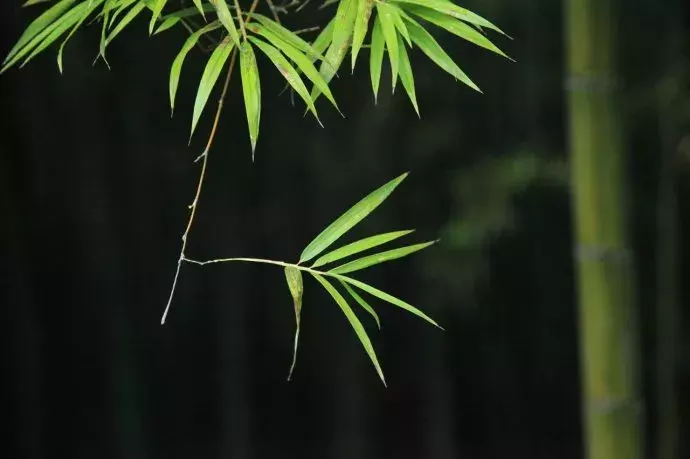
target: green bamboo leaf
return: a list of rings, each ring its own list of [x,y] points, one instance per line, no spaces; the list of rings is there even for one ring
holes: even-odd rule
[[[382,68],[382,64],[384,53],[384,38],[380,23],[377,16],[374,22],[372,33],[371,51],[370,58],[370,72],[372,87],[375,99],[375,103],[377,103],[377,96],[379,87]]]
[[[202,0],[193,0],[194,4],[199,12],[206,21],[205,13],[205,9],[203,5],[202,4]]]
[[[388,53],[391,67],[392,85],[392,90],[394,93],[398,76],[399,61],[398,42],[394,18],[394,14],[391,7],[384,3],[378,2],[377,5],[378,18],[380,22]]]
[[[161,15],[162,11],[166,4],[167,0],[153,0],[152,7],[152,16],[149,23],[149,35],[152,35],[154,30],[155,25]]]
[[[380,320],[377,314],[373,308],[346,283],[340,280],[341,285],[345,288],[349,295],[364,309],[372,316],[377,324],[379,331],[381,328]]]
[[[284,271],[287,284],[293,300],[293,304],[296,322],[296,329],[294,338],[293,353],[293,358],[287,379],[290,381],[295,367],[296,362],[301,321],[302,300],[304,290],[301,270],[293,267],[285,267]]]
[[[215,21],[196,31],[187,38],[180,51],[174,60],[171,68],[169,85],[169,89],[171,108],[171,116],[174,111],[175,100],[178,87],[182,67],[187,54],[191,51],[198,41],[201,36],[207,33],[217,29],[222,26],[219,21]]]
[[[62,0],[51,7],[30,23],[3,61],[3,67],[8,62],[33,39],[55,21],[62,16],[64,12],[71,7],[75,0]]]
[[[329,281],[320,275],[315,273],[311,273],[313,277],[317,280],[332,297],[341,309],[350,323],[371,360],[381,380],[385,386],[386,384],[384,376],[376,355],[372,344],[362,324],[353,311],[345,299],[333,286]]]
[[[181,20],[181,18],[175,16],[169,17],[161,18],[161,22],[158,28],[154,31],[153,35],[157,35],[173,27],[178,24]]]
[[[254,161],[255,148],[259,133],[260,116],[261,108],[261,89],[258,69],[254,52],[251,43],[244,41],[240,49],[240,65],[242,85],[250,139],[252,150],[252,161]]]
[[[326,82],[330,82],[337,72],[342,63],[351,43],[355,19],[357,12],[357,0],[340,0],[334,21],[332,40],[319,69],[321,74]],[[320,94],[318,88],[312,89],[312,99],[315,101]]]
[[[482,92],[479,88],[455,63],[442,48],[434,38],[422,27],[412,22],[408,21],[408,28],[412,41],[435,63],[444,70],[473,89],[481,93]]]
[[[311,267],[315,268],[347,257],[370,249],[384,244],[404,236],[413,232],[415,230],[406,230],[402,231],[390,232],[369,237],[350,243],[322,256],[315,261]]]
[[[42,3],[48,2],[54,0],[28,0],[21,6],[23,7],[27,7]]]
[[[409,6],[408,11],[421,18],[433,24],[446,30],[451,33],[476,45],[486,49],[512,60],[483,34],[479,32],[474,28],[459,20],[440,12],[427,8],[415,6]]]
[[[363,257],[344,264],[328,271],[329,273],[344,274],[364,269],[376,265],[404,257],[416,252],[424,249],[434,244],[439,241],[430,241],[428,242],[402,247],[379,253]]]
[[[326,51],[332,42],[333,32],[335,25],[335,18],[333,18],[323,29],[319,34],[312,44],[312,47],[321,55]]]
[[[409,174],[405,173],[380,187],[368,195],[353,206],[339,217],[311,241],[303,251],[300,257],[300,263],[308,261],[318,255],[377,208]]]
[[[398,7],[392,4],[388,3],[386,5],[390,10],[391,14],[395,27],[399,33],[404,38],[407,45],[411,47],[412,45],[408,30],[403,19],[404,12]]]
[[[19,68],[26,66],[27,63],[53,43],[78,22],[88,5],[85,1],[72,9],[41,32],[23,49],[14,56],[5,66],[0,73],[14,64],[17,59],[25,58]],[[27,57],[23,57],[30,51]]]
[[[250,37],[250,39],[271,61],[287,81],[302,98],[310,111],[313,113],[320,125],[322,125],[318,117],[318,114],[307,88],[297,72],[284,56],[274,47],[267,43],[262,41],[255,37]]]
[[[190,135],[190,140],[192,136],[212,90],[216,83],[234,45],[231,41],[225,38],[216,48],[211,55],[207,63],[203,74],[200,83],[197,93],[193,111],[193,116]]]
[[[109,21],[108,28],[112,27],[116,20],[122,12],[135,3],[140,0],[123,0],[117,5],[117,9],[114,12]]]
[[[117,25],[116,24],[106,40],[106,46],[110,44],[122,31],[133,20],[141,13],[146,6],[145,1],[140,1],[134,5],[127,13]],[[117,15],[117,10],[116,12],[113,16]]]
[[[357,15],[355,21],[353,33],[352,48],[351,54],[352,56],[352,72],[354,72],[357,56],[365,38],[368,28],[369,20],[372,12],[374,0],[358,0],[357,5]]]
[[[215,7],[211,4],[204,4],[200,11],[198,7],[194,6],[186,8],[166,14],[161,17],[161,21],[175,17],[180,19],[199,16],[201,13],[204,16],[206,12],[216,12]]]
[[[385,292],[367,284],[352,278],[343,275],[333,274],[332,277],[345,282],[358,288],[382,300],[399,307],[421,318],[440,329],[443,330],[441,326],[421,311],[415,307]]]
[[[214,5],[219,19],[226,29],[235,45],[239,48],[240,46],[240,40],[238,31],[235,25],[234,20],[227,4],[225,0],[209,0]]]
[[[319,90],[323,93],[340,114],[340,111],[328,85],[316,68],[313,64],[311,59],[304,54],[299,50],[283,40],[269,30],[257,24],[251,24],[246,27],[253,32],[264,37],[275,47],[281,51],[298,66],[299,70],[306,75]]]
[[[104,0],[88,0],[88,3],[86,9],[82,14],[81,18],[77,22],[72,28],[72,29],[68,35],[63,41],[59,49],[57,56],[58,69],[61,74],[63,73],[63,52],[65,47],[67,43],[90,15],[92,14],[95,9],[102,4]]]
[[[253,13],[252,16],[254,18],[266,29],[283,41],[289,44],[293,47],[303,52],[313,60],[319,60],[323,59],[322,53],[317,51],[314,47],[296,34],[280,24],[261,14]]]
[[[470,24],[485,28],[491,29],[506,36],[509,36],[499,28],[484,18],[447,0],[392,0],[393,2],[423,6],[451,16]]]
[[[399,68],[400,78],[411,102],[419,118],[420,116],[419,108],[416,97],[415,84],[412,69],[407,52],[401,38],[399,37],[399,53],[400,66]]]

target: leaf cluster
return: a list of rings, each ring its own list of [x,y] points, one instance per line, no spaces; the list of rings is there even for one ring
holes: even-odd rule
[[[258,0],[248,9],[242,9],[238,0],[190,0],[189,5],[172,0],[29,0],[24,6],[46,3],[53,3],[29,25],[3,61],[1,73],[15,66],[22,67],[53,44],[60,43],[57,55],[58,70],[63,71],[63,52],[67,43],[84,24],[100,23],[101,37],[95,62],[102,58],[107,65],[106,48],[140,15],[148,13],[148,31],[151,36],[176,27],[185,27],[189,34],[171,65],[169,81],[170,104],[173,111],[185,58],[196,47],[209,50],[209,56],[199,82],[191,120],[190,140],[222,71],[233,54],[238,53],[244,103],[253,158],[258,139],[262,105],[261,85],[256,52],[271,63],[284,78],[288,87],[303,100],[307,110],[320,122],[315,102],[322,93],[333,108],[340,111],[329,85],[340,70],[349,51],[351,57],[350,66],[353,73],[362,48],[370,48],[369,63],[371,84],[375,100],[379,92],[384,56],[389,55],[391,87],[394,92],[399,78],[417,114],[419,110],[409,53],[416,48],[457,80],[480,92],[478,87],[444,50],[428,29],[439,29],[493,52],[507,57],[484,33],[489,30],[504,34],[499,28],[484,18],[447,0],[327,0],[324,5],[337,4],[335,15],[319,32],[313,40],[309,41],[282,24],[277,10],[270,1],[262,5],[272,17],[256,12]],[[298,11],[307,4],[293,1],[283,11]]]

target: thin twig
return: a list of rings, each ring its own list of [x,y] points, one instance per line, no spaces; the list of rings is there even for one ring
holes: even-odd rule
[[[275,21],[279,24],[281,23],[278,12],[272,0],[266,0],[266,1]]]
[[[190,231],[192,227],[203,185],[208,161],[208,155],[214,141],[228,88],[230,83],[232,74],[235,64],[237,53],[236,46],[233,50],[227,74],[219,100],[213,124],[204,152],[195,161],[202,161],[201,170],[194,199],[190,207],[189,219],[184,233],[182,237],[182,244],[174,278],[167,304],[160,323],[164,325],[176,290],[177,283],[181,269],[182,263],[190,260],[186,258],[185,252]],[[251,20],[250,16],[258,5],[258,0],[254,0],[250,8],[248,15],[247,22]]]
[[[249,262],[267,264],[275,265],[285,267],[290,267],[314,274],[328,276],[332,276],[332,273],[317,270],[304,266],[298,264],[266,259],[241,257],[223,258],[201,261],[190,259],[185,257],[183,261],[201,266],[212,264],[231,262]]]
[[[241,31],[245,42],[247,41],[247,36],[245,24],[244,20],[242,17],[242,11],[239,2],[239,0],[235,0],[234,2],[235,4],[237,17],[240,24]]]
[[[202,163],[200,175],[194,199],[190,207],[189,219],[184,233],[182,237],[182,244],[173,283],[165,310],[161,320],[161,324],[165,323],[175,292],[182,264],[185,259],[185,252],[189,234],[193,223],[197,208],[199,198],[202,190],[208,162],[208,154],[214,140],[223,106],[236,60],[237,48],[235,48],[233,52],[221,95],[219,99],[213,126],[208,139],[206,147],[202,155]]]

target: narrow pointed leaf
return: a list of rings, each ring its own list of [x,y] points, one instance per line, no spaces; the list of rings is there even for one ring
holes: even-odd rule
[[[408,21],[408,28],[412,41],[435,63],[444,70],[459,80],[478,92],[482,92],[479,88],[455,63],[442,48],[434,38],[422,27]]]
[[[442,28],[455,35],[476,45],[486,49],[512,60],[492,42],[486,36],[467,24],[453,17],[428,8],[414,6],[410,6],[409,11],[419,17],[437,26]]]
[[[346,245],[324,255],[316,260],[311,267],[314,268],[324,265],[370,249],[384,244],[404,236],[413,232],[415,230],[406,230],[386,233],[373,236],[362,239]]]
[[[352,72],[354,72],[357,56],[366,36],[369,22],[373,7],[374,0],[358,0],[357,5],[357,14],[354,25],[352,44],[352,49],[351,53],[352,57]]]
[[[178,24],[181,20],[181,18],[174,16],[170,16],[172,17],[161,18],[161,22],[158,28],[154,31],[153,35],[157,35],[173,27]]]
[[[8,68],[12,66],[19,59],[24,59],[20,67],[24,66],[36,56],[52,44],[78,22],[87,7],[87,3],[81,3],[73,8],[37,35],[20,51],[7,63],[0,73],[4,72]]]
[[[332,42],[333,32],[335,25],[335,17],[323,29],[319,34],[312,44],[312,46],[320,55],[324,53],[328,48]]]
[[[22,7],[27,7],[42,3],[44,3],[53,0],[27,0],[23,5],[22,3]]]
[[[238,31],[231,13],[227,4],[225,0],[210,0],[214,6],[216,10],[219,19],[228,32],[232,40],[236,46],[240,47],[240,40]]]
[[[32,22],[29,25],[22,34],[16,44],[12,47],[10,51],[3,61],[3,66],[11,59],[34,38],[60,17],[67,9],[71,7],[75,0],[62,0],[48,9]]]
[[[402,247],[379,253],[366,256],[329,270],[330,273],[343,274],[361,270],[366,268],[397,259],[402,258],[416,252],[424,249],[436,243],[438,241],[432,241],[428,242]]]
[[[342,275],[334,274],[333,277],[341,281],[343,281],[360,289],[382,300],[399,307],[423,319],[429,323],[443,330],[443,328],[437,323],[420,310],[406,302],[395,297],[385,292],[358,280]]]
[[[122,12],[135,3],[136,3],[140,0],[122,0],[117,7],[110,19],[108,26],[108,29],[112,27],[116,20]]]
[[[202,4],[202,0],[193,0],[194,4],[204,19],[205,21],[206,19],[205,14],[205,10],[203,5]]]
[[[313,84],[323,93],[336,109],[340,112],[336,102],[328,85],[314,65],[312,59],[308,57],[299,50],[283,40],[269,30],[260,25],[254,24],[250,24],[247,29],[264,37],[275,47],[281,51],[298,66],[299,70],[306,75]]]
[[[373,364],[384,386],[386,385],[385,379],[372,344],[362,324],[345,299],[327,279],[313,272],[312,275],[324,288],[332,297],[338,305],[350,323]]]
[[[215,21],[196,31],[187,38],[180,51],[174,60],[171,68],[169,86],[170,99],[171,107],[171,111],[174,111],[175,100],[178,87],[182,67],[187,54],[191,51],[198,41],[201,36],[207,33],[217,29],[221,26],[220,21]]]
[[[319,123],[321,124],[315,107],[308,90],[298,73],[283,55],[274,47],[267,43],[262,41],[255,37],[250,37],[250,39],[270,60],[296,92],[301,96],[308,108],[314,115]]]
[[[301,270],[291,267],[285,267],[284,271],[288,287],[292,297],[296,323],[296,329],[294,338],[293,353],[293,358],[288,377],[288,382],[291,378],[295,367],[296,362],[301,321],[302,298],[304,290]]]
[[[317,256],[343,235],[377,208],[409,174],[405,173],[380,187],[361,200],[339,217],[311,241],[303,251],[300,257],[300,263],[306,262]]]
[[[400,8],[395,5],[388,3],[387,6],[390,10],[394,24],[396,29],[399,33],[404,39],[408,46],[412,46],[411,40],[407,28],[403,19],[404,12]]]
[[[380,83],[380,79],[382,68],[382,64],[384,53],[384,39],[381,27],[380,22],[376,17],[372,32],[372,36],[370,60],[370,72],[372,87],[376,103]]]
[[[399,58],[400,62],[399,67],[400,78],[411,102],[419,118],[420,115],[419,108],[417,103],[414,79],[412,69],[407,52],[401,38],[399,38]]]
[[[232,42],[226,39],[219,45],[216,48],[211,55],[207,63],[199,85],[193,111],[193,116],[190,137],[192,136],[212,90],[215,85],[222,70],[227,60],[234,45]]]
[[[186,8],[166,14],[161,17],[161,20],[166,20],[175,17],[179,19],[199,16],[202,11],[204,15],[207,12],[215,12],[216,10],[212,4],[203,4],[201,10],[195,6],[190,7]]]
[[[132,7],[117,25],[116,24],[106,40],[106,45],[109,45],[122,31],[133,20],[141,13],[146,6],[145,1],[140,1]]]
[[[357,0],[341,0],[336,13],[331,44],[326,52],[324,61],[322,61],[320,68],[320,72],[326,82],[330,82],[337,72],[342,63],[351,43],[355,19],[357,12]],[[312,90],[312,99],[316,100],[320,93],[317,87]]]
[[[240,51],[240,67],[245,108],[248,124],[251,147],[252,147],[252,162],[254,159],[255,150],[259,132],[261,105],[261,89],[258,69],[254,52],[252,47],[249,42],[243,42]]]
[[[373,317],[376,323],[379,330],[381,329],[381,324],[378,315],[372,307],[346,283],[340,280],[341,285],[345,288],[349,295],[366,311]]]
[[[398,46],[398,42],[394,19],[394,13],[389,5],[379,2],[377,5],[377,12],[389,57],[391,67],[392,85],[393,93],[395,89],[398,76],[399,57]]]
[[[89,0],[86,9],[82,14],[81,18],[77,22],[72,28],[72,29],[68,35],[63,41],[59,49],[57,56],[57,60],[59,71],[62,75],[63,71],[63,52],[65,47],[68,42],[85,21],[93,12],[96,8],[102,4],[104,0]]]
[[[152,11],[152,16],[149,23],[149,35],[152,35],[155,27],[155,25],[161,15],[162,11],[166,4],[167,0],[153,0]]]
[[[256,19],[261,25],[284,42],[301,51],[314,60],[323,59],[322,53],[318,51],[310,44],[293,32],[276,22],[267,17],[260,14],[255,13],[251,16]],[[277,46],[275,42],[273,46]]]
[[[485,28],[491,29],[502,34],[507,36],[506,33],[486,19],[470,11],[455,4],[448,0],[392,0],[393,2],[417,5],[426,7],[451,16],[470,24]]]

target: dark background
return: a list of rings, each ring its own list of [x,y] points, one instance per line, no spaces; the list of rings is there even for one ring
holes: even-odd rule
[[[59,76],[53,52],[42,55],[21,71],[11,70],[0,77],[0,288],[3,382],[6,457],[234,458],[580,458],[582,453],[577,338],[568,177],[562,9],[558,1],[469,0],[462,4],[501,25],[515,40],[495,38],[516,64],[440,33],[436,36],[484,91],[482,96],[455,82],[418,52],[411,53],[422,117],[418,120],[400,84],[393,97],[385,69],[377,107],[373,104],[365,49],[353,77],[346,72],[333,86],[345,120],[320,100],[323,130],[280,92],[280,75],[262,60],[263,110],[256,162],[252,165],[239,79],[232,82],[187,252],[194,259],[248,255],[294,262],[305,244],[341,212],[375,187],[407,170],[412,174],[391,198],[349,236],[414,227],[416,241],[442,237],[442,243],[418,255],[364,272],[362,278],[420,307],[447,328],[444,333],[389,305],[376,303],[384,325],[380,333],[364,316],[390,385],[384,388],[341,312],[316,283],[307,280],[300,353],[293,382],[285,381],[291,357],[294,316],[281,268],[239,263],[200,267],[185,264],[167,325],[160,326],[199,169],[192,161],[202,150],[214,110],[207,109],[190,148],[187,144],[191,108],[205,56],[193,51],[184,68],[175,116],[171,121],[168,105],[168,69],[186,34],[180,27],[149,40],[142,17],[109,47],[110,69],[93,63],[101,29],[93,26],[78,34],[65,50],[65,75]],[[681,1],[629,0],[619,8],[620,69],[623,76],[638,300],[642,321],[643,377],[650,445],[654,438],[654,332],[656,213],[661,136],[656,87],[670,76],[687,83],[690,6]],[[688,169],[682,157],[677,170],[681,233],[680,302],[688,315],[687,283]],[[22,10],[16,2],[0,5],[0,50],[4,54],[41,7]],[[684,326],[678,375],[684,457],[689,457],[690,355]],[[295,27],[322,24],[334,11],[313,8],[287,22]],[[675,146],[688,133],[690,117],[674,116]],[[690,98],[679,98],[673,106],[688,107]]]

